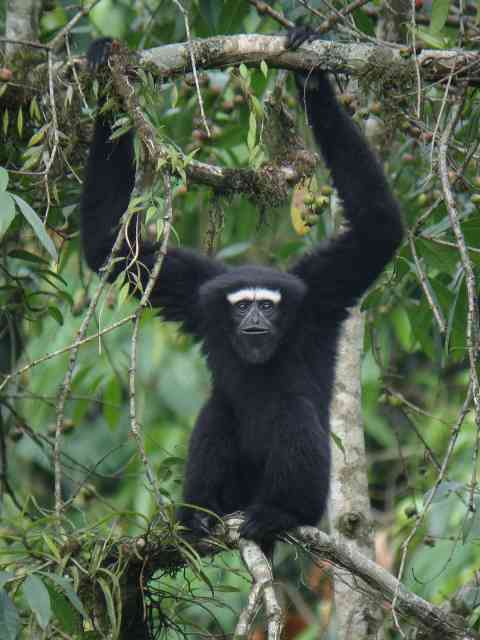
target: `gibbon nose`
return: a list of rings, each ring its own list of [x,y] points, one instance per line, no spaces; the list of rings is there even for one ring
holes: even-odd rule
[[[244,319],[241,325],[241,332],[245,334],[265,334],[269,332],[270,328],[266,322],[265,319],[256,306],[257,305],[253,305],[249,312]]]

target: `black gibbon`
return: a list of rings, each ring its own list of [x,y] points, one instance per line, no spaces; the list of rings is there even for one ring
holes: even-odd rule
[[[242,509],[246,515],[240,534],[268,548],[278,533],[302,525],[316,525],[325,509],[329,486],[330,460],[329,414],[338,336],[347,312],[383,270],[402,240],[403,231],[400,212],[380,165],[358,129],[338,103],[325,73],[313,70],[309,77],[297,76],[301,104],[343,203],[348,229],[300,259],[286,272],[255,265],[232,267],[191,250],[169,248],[150,300],[166,320],[181,322],[184,330],[202,342],[212,377],[212,392],[200,413],[190,440],[184,491],[184,504],[179,512],[179,520],[196,533],[203,533],[216,521],[204,509],[221,516]],[[90,268],[99,271],[109,255],[120,218],[127,209],[135,175],[132,133],[110,142],[111,116],[98,114],[89,156],[81,205],[81,228],[84,252]],[[124,258],[113,270],[112,279],[129,264],[131,251],[136,252],[146,282],[159,247],[141,240],[138,247],[133,233],[119,255]],[[111,40],[102,39],[92,44],[87,55],[91,69],[106,61]],[[295,47],[313,37],[304,29],[293,29],[286,38],[288,45]]]

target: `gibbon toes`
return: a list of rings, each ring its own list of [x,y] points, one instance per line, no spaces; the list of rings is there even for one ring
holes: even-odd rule
[[[295,50],[296,49],[306,42],[311,42],[315,40],[321,38],[321,34],[320,34],[309,27],[303,26],[297,26],[290,29],[287,34],[287,48]]]
[[[240,529],[240,536],[261,543],[274,539],[280,533],[293,528],[299,525],[299,521],[297,517],[289,513],[279,510],[278,508],[266,505],[256,505],[247,510],[245,516],[245,521]]]

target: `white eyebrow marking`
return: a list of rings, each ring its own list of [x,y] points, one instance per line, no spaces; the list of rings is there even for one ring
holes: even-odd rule
[[[281,299],[281,295],[280,291],[268,289],[268,288],[253,287],[251,288],[244,288],[227,294],[227,299],[230,304],[235,304],[244,300],[252,301],[257,300],[268,300],[275,304],[279,303]]]

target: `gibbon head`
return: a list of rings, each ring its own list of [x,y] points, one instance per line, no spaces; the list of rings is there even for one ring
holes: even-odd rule
[[[217,339],[221,337],[228,340],[239,358],[248,364],[263,364],[273,357],[286,334],[293,325],[299,305],[305,294],[306,287],[302,281],[293,275],[264,267],[252,266],[245,266],[231,269],[227,272],[211,280],[200,289],[201,304],[207,327],[207,348],[209,335],[214,332]]]

